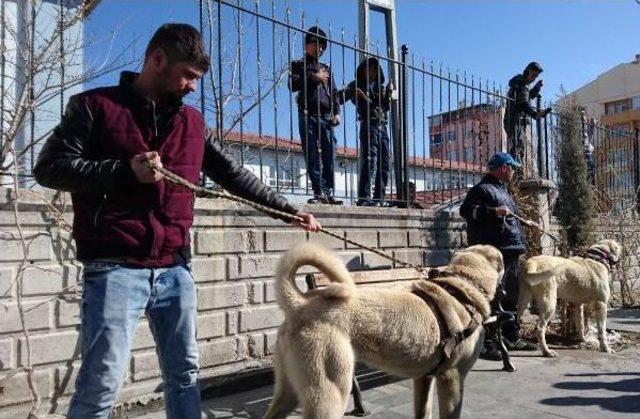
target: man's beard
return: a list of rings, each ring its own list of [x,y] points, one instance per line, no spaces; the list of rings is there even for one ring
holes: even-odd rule
[[[171,91],[166,91],[163,95],[167,104],[171,104],[182,101],[183,97],[187,94],[183,92]]]
[[[157,91],[159,91],[161,97],[165,104],[171,104],[182,101],[182,99],[188,92],[172,90],[168,89],[166,85],[166,80],[170,80],[171,74],[170,70],[167,69],[161,73],[157,83],[158,83],[158,87]]]
[[[187,93],[183,91],[179,91],[171,90],[167,89],[163,84],[161,87],[161,96],[166,104],[172,104],[177,102],[181,102],[183,97],[186,96]]]

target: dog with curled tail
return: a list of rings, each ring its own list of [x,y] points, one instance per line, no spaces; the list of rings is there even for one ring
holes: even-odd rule
[[[478,358],[485,332],[483,324],[490,315],[490,304],[504,270],[502,255],[495,247],[482,245],[470,247],[453,255],[450,264],[429,275],[397,288],[357,287],[343,262],[334,254],[315,244],[307,243],[296,246],[282,257],[276,272],[277,301],[286,318],[279,329],[274,356],[275,384],[273,401],[264,417],[270,419],[286,417],[299,406],[304,418],[331,419],[343,417],[351,390],[353,374],[357,359],[388,373],[414,379],[415,418],[430,418],[435,386],[438,393],[440,418],[458,418],[461,413],[465,377]],[[298,268],[309,265],[321,271],[331,282],[327,287],[303,292],[296,286],[295,278]]]

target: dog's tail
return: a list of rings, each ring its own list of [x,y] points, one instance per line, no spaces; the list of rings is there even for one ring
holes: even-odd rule
[[[558,271],[566,264],[566,260],[564,258],[556,257],[551,257],[545,256],[544,259],[537,257],[533,257],[527,260],[523,265],[523,279],[528,285],[535,286],[543,282],[548,281],[557,275]]]
[[[296,272],[301,266],[310,265],[322,272],[333,283],[322,290],[322,295],[327,298],[347,299],[351,297],[355,288],[355,284],[343,261],[323,247],[312,243],[303,243],[295,246],[282,257],[277,268],[276,276],[277,300],[280,307],[286,313],[290,313],[305,303],[307,297],[298,288],[295,281]]]

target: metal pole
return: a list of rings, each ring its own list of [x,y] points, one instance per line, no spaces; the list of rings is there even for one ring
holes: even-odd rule
[[[401,59],[402,65],[401,70],[402,88],[401,113],[402,117],[401,130],[401,161],[400,161],[402,176],[402,183],[398,182],[402,189],[402,194],[399,194],[399,200],[404,201],[402,206],[408,206],[409,194],[409,184],[408,180],[409,176],[408,159],[408,139],[407,135],[408,129],[408,108],[407,75],[407,67],[408,45],[402,45],[401,50]]]
[[[545,115],[544,120],[544,150],[545,174],[545,178],[550,179],[549,158],[549,150],[548,127],[548,119],[546,119],[552,117],[549,115]]]
[[[542,124],[542,118],[536,118],[537,143],[538,165],[538,176],[541,178],[546,178],[545,168],[544,163],[544,149],[543,138],[542,131],[543,133]],[[536,107],[539,113],[541,110],[541,98],[539,94],[536,99]]]

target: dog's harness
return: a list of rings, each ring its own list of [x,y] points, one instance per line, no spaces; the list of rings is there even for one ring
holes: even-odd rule
[[[481,326],[495,321],[495,316],[491,317],[484,322],[480,323],[476,321],[478,311],[468,296],[453,284],[437,281],[430,281],[436,278],[441,278],[449,276],[454,276],[458,277],[461,275],[446,272],[435,269],[431,269],[423,280],[428,281],[441,288],[454,298],[460,302],[470,316],[471,320],[465,329],[457,332],[452,332],[445,321],[444,316],[438,306],[427,292],[421,289],[414,289],[411,292],[423,300],[429,307],[435,316],[439,326],[441,335],[440,343],[437,348],[442,352],[441,358],[435,368],[425,375],[430,376],[435,376],[439,374],[447,368],[453,352],[456,348],[459,345],[470,336]]]
[[[593,260],[602,264],[606,266],[609,272],[610,272],[612,268],[616,263],[611,254],[603,251],[597,248],[589,248],[580,254],[579,256]]]

